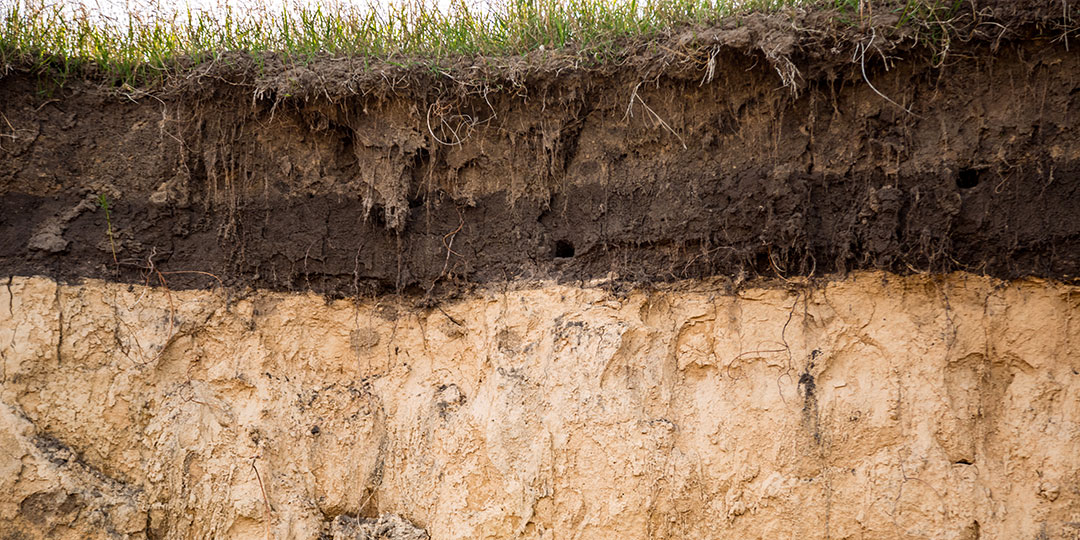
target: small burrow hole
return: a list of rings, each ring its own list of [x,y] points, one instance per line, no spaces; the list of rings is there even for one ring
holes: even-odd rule
[[[575,251],[574,245],[570,242],[566,240],[559,240],[555,242],[554,251],[554,258],[570,258],[574,257]]]
[[[969,169],[961,169],[957,175],[956,182],[957,187],[961,189],[970,189],[976,187],[979,183],[979,171],[975,169]]]

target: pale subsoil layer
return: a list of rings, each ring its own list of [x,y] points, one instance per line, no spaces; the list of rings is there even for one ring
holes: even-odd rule
[[[274,538],[368,538],[355,531],[393,530],[397,537],[581,539],[694,538],[1077,538],[1080,523],[1080,288],[1039,280],[1002,281],[961,273],[935,277],[858,273],[847,279],[809,285],[783,282],[728,294],[717,284],[697,280],[615,296],[601,287],[502,285],[426,311],[388,295],[372,301],[327,301],[317,294],[267,293],[234,299],[219,291],[177,291],[92,281],[74,287],[42,278],[11,278],[0,290],[0,538],[265,538],[267,525]]]

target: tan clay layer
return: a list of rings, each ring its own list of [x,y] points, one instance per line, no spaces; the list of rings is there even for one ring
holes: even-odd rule
[[[900,277],[871,273],[821,284],[746,289],[732,295],[719,285],[697,282],[615,297],[602,289],[550,285],[492,290],[440,308],[420,310],[392,299],[328,302],[314,295],[262,293],[231,301],[223,292],[171,291],[97,282],[62,286],[42,278],[11,278],[0,293],[0,538],[318,538],[338,516],[396,514],[427,530],[432,539],[499,538],[573,539],[704,538],[1076,538],[1080,533],[1080,356],[1077,349],[1080,288],[1039,281],[1002,282],[970,275]]]

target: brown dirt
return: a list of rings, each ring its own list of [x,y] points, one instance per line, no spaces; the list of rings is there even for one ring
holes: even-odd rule
[[[926,41],[934,27],[894,29],[895,15],[878,9],[873,22],[844,25],[822,11],[750,16],[722,27],[678,31],[607,64],[589,65],[574,51],[448,62],[444,71],[324,58],[305,66],[233,56],[186,71],[156,89],[104,88],[91,74],[58,88],[47,74],[14,70],[0,80],[0,539],[418,539],[513,538],[559,540],[675,538],[1076,539],[1080,533],[1080,333],[1077,329],[1080,265],[1080,66],[1067,3],[1000,0],[966,4],[943,39]],[[110,221],[96,202],[101,194],[110,201]]]
[[[716,275],[732,277],[818,275],[869,268],[900,272],[966,270],[1005,278],[1032,275],[1070,280],[1080,274],[1080,142],[1071,131],[1080,110],[1080,58],[1069,49],[1062,7],[1006,3],[1012,8],[982,4],[975,18],[962,9],[947,41],[892,26],[897,16],[880,8],[874,22],[845,27],[830,11],[756,15],[716,28],[681,32],[641,48],[616,65],[586,66],[572,55],[510,59],[463,59],[441,72],[329,59],[303,65],[269,62],[261,72],[246,58],[233,56],[178,77],[158,91],[103,89],[78,80],[56,88],[33,74],[12,73],[0,80],[0,110],[9,125],[0,163],[0,274],[43,274],[67,280],[83,277],[159,282],[148,270],[212,272],[226,283],[282,290],[310,289],[333,297],[391,290],[421,292],[515,278],[647,282]],[[162,274],[174,288],[216,285],[204,274]],[[102,193],[110,198],[113,243],[94,200]]]
[[[357,540],[383,529],[395,540],[498,538],[560,540],[676,538],[927,539],[1076,539],[1080,509],[1080,288],[1038,280],[1006,282],[965,274],[902,277],[857,272],[847,280],[727,292],[717,283],[696,281],[614,296],[604,289],[561,286],[491,290],[426,311],[391,299],[328,302],[315,294],[267,293],[237,301],[220,292],[153,289],[96,281],[68,287],[43,278],[14,278],[0,293],[0,539],[268,539],[314,539]]]

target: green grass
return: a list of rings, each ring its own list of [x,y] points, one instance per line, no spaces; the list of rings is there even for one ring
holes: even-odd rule
[[[323,55],[386,58],[404,55],[421,61],[463,55],[516,55],[541,48],[556,49],[572,47],[577,53],[600,57],[614,50],[627,36],[647,37],[683,23],[709,24],[741,10],[769,10],[813,0],[501,0],[482,9],[470,8],[463,0],[455,0],[447,10],[419,0],[366,9],[343,7],[334,9],[294,7],[277,11],[257,6],[241,12],[227,7],[218,17],[201,12],[128,12],[125,22],[110,22],[94,16],[84,7],[50,6],[19,0],[0,14],[0,71],[17,67],[45,70],[63,77],[93,70],[97,75],[120,84],[142,84],[162,79],[168,72],[219,57],[222,53],[240,51],[256,55],[272,52],[297,62]]]

